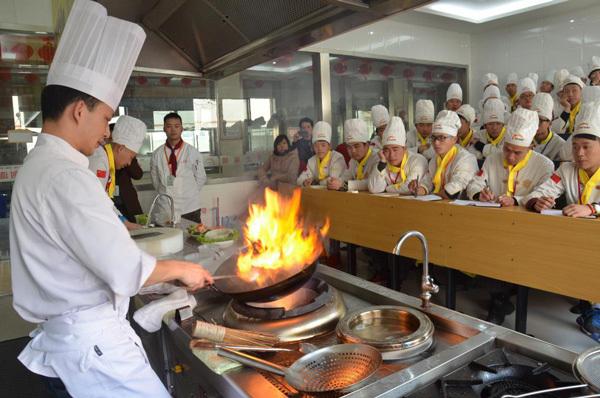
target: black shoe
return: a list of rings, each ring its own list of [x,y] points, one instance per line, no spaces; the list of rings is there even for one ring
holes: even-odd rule
[[[581,299],[578,303],[570,308],[570,312],[576,314],[582,314],[588,311],[592,308],[590,303],[586,301],[582,300]]]
[[[503,307],[503,303],[499,300],[495,299],[492,299],[488,312],[487,321],[501,326],[504,322],[506,314]]]
[[[515,307],[510,300],[510,295],[503,293],[493,293],[491,296],[491,301],[497,303],[495,304],[498,308],[498,311],[500,311],[505,315],[510,315],[515,311]]]

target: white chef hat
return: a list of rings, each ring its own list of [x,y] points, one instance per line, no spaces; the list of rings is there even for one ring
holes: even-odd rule
[[[462,117],[466,119],[466,121],[470,123],[471,124],[474,122],[476,115],[475,109],[471,106],[468,104],[464,104],[457,110],[457,114]]]
[[[581,100],[582,103],[592,102],[596,101],[600,101],[600,86],[585,86],[582,91]]]
[[[578,77],[574,75],[569,75],[563,82],[562,86],[563,88],[568,85],[571,84],[575,84],[579,86],[579,87],[583,89],[585,86],[585,85],[582,80]]]
[[[461,101],[463,100],[463,94],[461,86],[457,83],[451,83],[447,90],[446,97],[446,101],[453,99],[457,99]]]
[[[563,89],[563,83],[565,80],[570,74],[568,70],[566,69],[559,69],[561,70],[556,71],[554,77],[554,85],[559,91]]]
[[[112,17],[108,17],[106,9],[98,3],[88,0],[75,0],[69,15],[56,52],[47,76],[47,85],[60,85],[75,89],[90,95],[102,101],[115,110],[120,102],[122,95],[145,39],[146,35],[141,27],[136,24]]]
[[[540,117],[542,117],[550,121],[553,119],[553,112],[554,102],[552,97],[549,93],[540,92],[535,95],[532,104],[531,110],[536,111]]]
[[[484,88],[489,85],[494,85],[498,86],[498,78],[496,74],[492,73],[487,73],[483,76],[482,81]]]
[[[376,128],[386,125],[389,121],[390,117],[388,111],[386,107],[382,105],[376,105],[371,108],[371,110],[373,123]]]
[[[393,145],[406,146],[406,134],[403,122],[401,118],[394,116],[390,120],[383,134],[382,141],[383,146],[389,145]]]
[[[147,130],[146,126],[142,120],[126,115],[120,116],[115,124],[112,134],[112,142],[123,145],[132,151],[138,153],[143,143]]]
[[[585,78],[586,76],[582,67],[580,66],[575,66],[569,70],[570,74],[574,75],[580,78]]]
[[[346,144],[357,143],[365,143],[369,141],[370,137],[370,133],[365,122],[360,119],[349,119],[344,122],[344,136]]]
[[[529,72],[527,76],[528,77],[533,81],[536,86],[537,86],[539,78],[539,76],[538,74],[534,72]]]
[[[498,87],[493,85],[489,85],[484,91],[483,96],[483,101],[485,101],[491,98],[500,98],[501,96],[500,91]]]
[[[456,112],[447,110],[442,110],[444,111],[439,112],[433,124],[432,133],[435,134],[446,134],[454,137],[457,136],[458,131],[461,127],[461,123],[459,118]]]
[[[430,100],[425,100],[421,99],[416,102],[415,107],[415,119],[414,124],[422,123],[434,123],[434,103]]]
[[[520,80],[518,86],[517,95],[519,96],[524,93],[528,92],[532,92],[534,95],[536,92],[536,84],[531,78],[527,77]]]
[[[513,84],[517,85],[518,83],[518,75],[514,72],[512,72],[508,74],[507,79],[507,85],[509,84]]]
[[[517,108],[511,115],[506,126],[506,138],[505,142],[515,145],[524,147],[528,147],[530,146],[537,131],[539,123],[539,120],[537,112],[523,108]]]
[[[331,144],[332,130],[331,125],[324,121],[318,121],[313,128],[312,139],[312,143],[316,143],[318,141],[325,141]]]
[[[581,134],[586,134],[593,135],[600,138],[600,101],[594,101],[582,104],[579,114],[577,116],[573,134],[574,137]]]
[[[505,105],[500,99],[496,98],[491,98],[485,102],[483,109],[483,124],[494,122],[505,123]]]
[[[600,70],[600,57],[596,56],[592,56],[591,64],[590,66],[590,70],[588,74],[588,78],[590,78],[591,74],[597,70]]]

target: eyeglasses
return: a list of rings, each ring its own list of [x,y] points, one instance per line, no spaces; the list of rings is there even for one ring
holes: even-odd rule
[[[432,143],[436,141],[443,142],[444,142],[450,138],[450,136],[444,135],[431,135],[430,138],[430,140]]]

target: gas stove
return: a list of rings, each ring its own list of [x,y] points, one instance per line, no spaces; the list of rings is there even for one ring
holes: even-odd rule
[[[573,376],[550,366],[546,363],[537,361],[531,358],[511,351],[505,348],[497,348],[473,361],[466,366],[454,371],[443,377],[435,383],[427,387],[407,396],[407,398],[500,398],[506,394],[518,395],[546,389],[580,384]],[[581,391],[564,391],[535,395],[540,398],[557,398],[581,396]]]

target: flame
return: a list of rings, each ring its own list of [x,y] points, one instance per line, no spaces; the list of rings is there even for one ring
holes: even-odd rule
[[[301,192],[300,188],[295,190],[291,198],[286,198],[269,189],[265,189],[265,205],[254,204],[250,205],[249,214],[244,230],[244,242],[247,249],[238,256],[237,262],[238,274],[242,279],[262,285],[272,279],[277,279],[278,273],[282,271],[298,272],[308,264],[313,263],[319,256],[323,248],[322,241],[329,229],[329,220],[325,220],[325,225],[320,229],[313,226],[308,226],[299,215]]]

